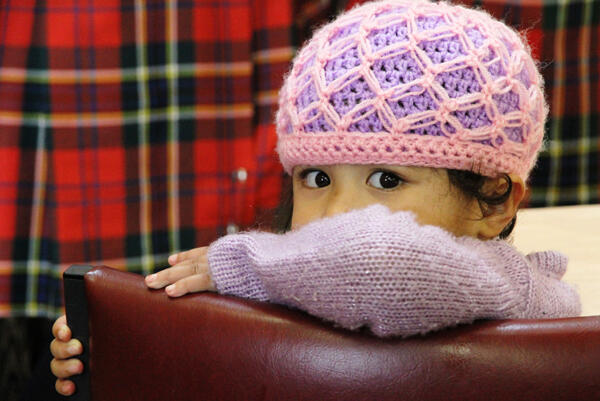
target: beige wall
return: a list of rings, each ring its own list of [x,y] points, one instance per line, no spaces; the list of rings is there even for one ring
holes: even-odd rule
[[[517,223],[514,233],[514,242],[516,247],[524,253],[547,250],[557,250],[569,256],[569,264],[564,280],[576,286],[582,298],[583,315],[600,315],[600,205],[587,205],[585,206],[574,206],[532,209],[525,209],[519,212]]]

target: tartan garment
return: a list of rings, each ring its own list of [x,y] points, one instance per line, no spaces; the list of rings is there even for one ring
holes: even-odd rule
[[[292,55],[290,8],[301,34],[327,20],[332,10],[361,1],[325,0],[225,0],[186,2],[169,1],[67,0],[1,0],[0,9],[0,316],[55,316],[61,311],[61,272],[71,263],[103,263],[143,274],[164,265],[168,253],[206,244],[226,232],[230,222],[245,228],[254,221],[258,212],[274,207],[279,194],[281,174],[273,152],[275,137],[271,123],[277,91]],[[547,128],[548,146],[532,176],[531,206],[599,202],[598,118],[599,30],[600,0],[454,0],[472,6],[480,6],[519,29],[524,29],[535,55],[541,62],[551,113]]]
[[[594,203],[600,202],[600,78],[600,0],[454,0],[450,2],[481,8],[523,33],[531,47],[534,58],[540,62],[541,71],[545,81],[545,92],[550,111],[546,127],[546,142],[536,167],[531,173],[528,206],[547,206]],[[350,0],[349,8],[366,0]]]
[[[280,197],[282,173],[274,149],[276,138],[273,121],[278,91],[292,56],[292,1],[246,0],[213,1],[23,0],[1,0],[0,21],[0,316],[42,316],[53,318],[60,314],[62,301],[61,274],[72,263],[104,264],[144,274],[166,265],[167,254],[207,244],[226,232],[251,225],[259,212],[275,207]]]

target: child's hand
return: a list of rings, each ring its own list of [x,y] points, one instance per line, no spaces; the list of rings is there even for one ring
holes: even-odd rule
[[[83,370],[83,365],[81,361],[72,357],[82,353],[82,345],[77,339],[71,339],[71,332],[66,323],[66,316],[62,314],[55,322],[52,328],[52,332],[55,338],[50,345],[51,352],[54,358],[51,362],[50,367],[52,372],[57,378],[55,384],[55,388],[58,393],[67,396],[73,394],[75,390],[75,385],[71,380],[67,380],[68,377],[81,373]]]
[[[154,274],[149,275],[144,279],[148,287],[157,289],[167,286],[165,290],[167,294],[172,297],[178,297],[192,292],[207,291],[217,291],[211,277],[208,265],[207,253],[208,247],[200,247],[184,252],[172,255],[167,259],[171,267]]]

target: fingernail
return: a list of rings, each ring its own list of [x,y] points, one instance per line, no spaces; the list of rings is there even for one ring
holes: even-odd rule
[[[68,346],[67,351],[71,354],[77,354],[80,352],[80,348],[79,345],[75,344],[72,344]]]
[[[67,334],[67,330],[64,326],[59,329],[58,334],[59,339],[63,339],[66,338]]]
[[[165,290],[166,290],[166,292],[170,295],[174,294],[175,290],[175,288],[174,284],[167,286]]]
[[[73,364],[68,367],[68,371],[73,374],[75,374],[80,373],[81,369],[81,365],[79,364]]]
[[[67,382],[65,382],[60,384],[61,390],[61,394],[64,395],[70,395],[71,391],[71,385]]]
[[[169,264],[173,264],[176,263],[177,258],[177,254],[173,254],[168,257],[168,262]]]
[[[156,274],[152,274],[146,277],[147,282],[151,282],[155,281],[156,277]]]

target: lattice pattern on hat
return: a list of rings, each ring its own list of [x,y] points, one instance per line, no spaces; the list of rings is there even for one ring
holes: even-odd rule
[[[282,90],[278,118],[280,141],[278,148],[285,168],[287,157],[281,153],[292,152],[291,158],[302,157],[309,149],[284,149],[285,142],[293,138],[295,144],[305,135],[321,135],[322,140],[333,145],[309,150],[321,152],[325,162],[351,162],[354,155],[361,162],[376,160],[382,150],[361,146],[368,155],[361,155],[357,147],[349,150],[333,144],[342,133],[362,133],[366,136],[354,138],[358,143],[369,134],[375,134],[393,141],[384,148],[389,149],[382,159],[401,162],[405,159],[414,159],[414,153],[428,153],[435,157],[446,157],[441,150],[452,153],[452,161],[447,163],[421,158],[422,164],[473,169],[491,175],[511,169],[525,174],[532,167],[541,142],[546,109],[542,93],[542,80],[527,50],[516,33],[484,13],[442,3],[433,4],[426,1],[388,0],[368,4],[350,11],[320,30],[300,52]],[[498,160],[499,155],[511,157],[523,165],[509,167],[506,161]],[[436,149],[427,148],[429,137],[436,137]],[[486,160],[465,160],[474,157],[474,151]]]

